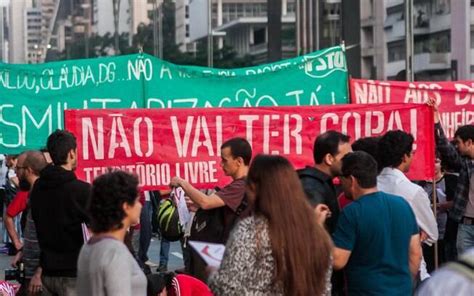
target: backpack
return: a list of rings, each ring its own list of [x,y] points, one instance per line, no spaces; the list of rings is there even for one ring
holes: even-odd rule
[[[225,217],[225,206],[208,210],[198,209],[193,220],[190,239],[199,241],[225,244],[229,233],[235,224],[237,219],[247,207],[248,203],[246,195],[244,195],[241,203],[237,209],[232,220],[226,224]]]
[[[247,207],[248,205],[247,197],[244,195],[241,203],[234,214],[233,218],[229,221],[227,221],[227,226],[225,219],[225,206],[208,210],[198,209],[195,215],[192,223],[191,234],[189,238],[190,240],[214,243],[225,244],[227,240],[230,231],[235,224],[238,218]],[[202,258],[194,249],[190,248],[189,269],[189,273],[193,276],[205,282],[207,281],[206,264]]]
[[[171,242],[176,241],[181,239],[184,233],[183,229],[180,224],[178,212],[176,205],[172,198],[168,198],[161,203],[159,207],[157,216],[158,220],[158,224],[161,232],[162,237]]]

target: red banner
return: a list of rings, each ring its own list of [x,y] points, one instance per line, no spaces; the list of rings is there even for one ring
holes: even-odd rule
[[[416,82],[382,81],[370,80],[350,79],[350,85],[351,99],[352,103],[359,104],[408,103],[424,103],[430,98],[436,99],[438,103],[444,129],[448,138],[452,138],[457,128],[464,125],[474,124],[474,82],[466,81],[436,82]]]
[[[220,147],[223,142],[233,137],[243,137],[248,139],[252,146],[254,153],[280,154],[286,157],[298,168],[313,164],[312,148],[314,140],[320,133],[331,129],[338,130],[351,136],[352,141],[361,137],[378,136],[389,130],[400,129],[413,133],[418,154],[413,163],[410,177],[416,179],[431,179],[433,172],[434,157],[433,138],[433,114],[427,106],[412,104],[386,104],[374,106],[347,105],[312,107],[237,108],[181,109],[140,109],[114,110],[65,110],[65,127],[76,135],[78,143],[78,163],[77,174],[80,179],[90,182],[97,176],[106,171],[108,167],[123,169],[137,174],[144,189],[166,188],[172,177],[178,175],[200,188],[210,188],[227,184],[231,181],[224,176],[220,166]]]

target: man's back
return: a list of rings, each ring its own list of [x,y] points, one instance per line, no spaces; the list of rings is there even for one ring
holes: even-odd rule
[[[431,208],[429,198],[423,188],[411,182],[400,170],[391,168],[384,168],[377,179],[377,186],[379,190],[388,193],[401,196],[410,204],[415,215],[418,225],[428,236],[427,243],[434,243],[438,238],[438,230],[436,220]]]
[[[76,277],[77,261],[78,255],[83,242],[81,223],[86,222],[87,220],[86,208],[90,193],[90,185],[78,180],[73,171],[66,170],[59,166],[51,166],[45,168],[41,173],[40,178],[35,184],[30,195],[32,214],[37,230],[37,235],[41,250],[41,264],[44,275],[51,276],[72,277]]]
[[[419,232],[414,215],[408,203],[400,197],[380,192],[376,192],[362,197],[345,207],[341,215],[333,237],[336,247],[352,251],[346,267],[349,295],[409,295],[411,291],[411,276],[409,268],[409,248],[411,237]]]

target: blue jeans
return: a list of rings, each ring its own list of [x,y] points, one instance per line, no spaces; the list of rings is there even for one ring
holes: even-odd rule
[[[145,203],[143,206],[140,217],[140,231],[139,248],[138,255],[140,262],[144,263],[148,261],[148,257],[147,255],[149,248],[152,236],[151,218],[152,212],[152,206],[151,201],[145,201]]]
[[[163,266],[167,267],[169,258],[170,242],[166,240],[166,239],[162,237],[161,239],[160,248],[160,253],[159,266]]]
[[[474,247],[474,225],[469,225],[460,223],[458,227],[457,240],[457,247],[458,255],[460,255],[469,248]]]

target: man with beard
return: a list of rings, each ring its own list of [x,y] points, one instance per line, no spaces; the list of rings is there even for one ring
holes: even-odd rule
[[[315,140],[313,150],[314,166],[308,166],[305,168],[297,171],[306,194],[310,202],[314,207],[320,204],[324,204],[328,206],[331,212],[331,216],[326,221],[326,227],[329,233],[334,232],[339,212],[336,189],[333,180],[336,176],[340,175],[341,165],[341,159],[348,153],[352,151],[350,143],[350,137],[334,130],[330,130],[318,136]]]
[[[14,217],[13,212],[23,207],[25,208],[22,219],[24,220],[23,235],[25,242],[23,246],[20,241],[20,247],[17,247],[16,240],[19,242],[18,236],[12,238],[19,252],[15,257],[12,264],[15,268],[19,260],[23,260],[25,271],[25,279],[17,295],[26,295],[29,293],[36,293],[42,290],[41,273],[41,269],[39,266],[39,248],[36,236],[35,226],[31,217],[31,212],[27,204],[28,200],[29,190],[39,177],[40,173],[47,165],[47,160],[44,154],[39,151],[26,151],[19,156],[16,168],[16,172],[19,182],[20,193],[25,195],[18,195],[11,203],[7,211],[10,214]],[[13,224],[13,220],[6,220],[5,224],[14,229]],[[11,234],[11,228],[8,233]],[[12,207],[17,209],[10,209]]]
[[[409,204],[403,198],[382,192],[377,190],[377,163],[367,152],[357,151],[346,155],[342,160],[342,166],[341,185],[347,198],[354,201],[345,207],[339,217],[336,229],[333,235],[333,239],[335,247],[333,253],[333,266],[335,270],[345,268],[347,279],[348,295],[410,295],[412,291],[412,280],[418,272],[421,259],[420,235],[414,214]]]
[[[54,164],[46,167],[40,174],[40,178],[34,185],[30,194],[31,207],[33,220],[36,226],[37,234],[41,252],[40,264],[43,272],[42,278],[43,288],[47,293],[54,295],[77,295],[75,289],[77,274],[77,262],[79,253],[84,241],[82,229],[82,223],[88,223],[88,217],[86,210],[90,194],[91,187],[88,183],[78,180],[74,172],[77,164],[77,145],[75,136],[66,130],[56,130],[47,138],[47,148]]]

